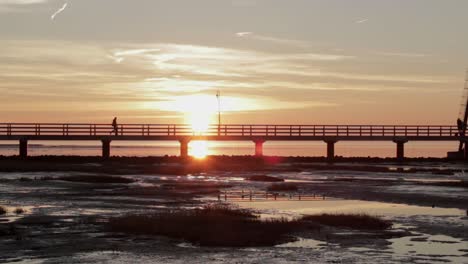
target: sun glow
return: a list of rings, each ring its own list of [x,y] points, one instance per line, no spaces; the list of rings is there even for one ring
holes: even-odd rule
[[[190,125],[193,135],[198,136],[208,135],[210,131],[210,125],[215,125],[218,123],[217,116],[219,110],[223,113],[230,112],[250,110],[256,109],[260,105],[253,100],[255,99],[225,96],[220,98],[220,109],[218,109],[218,100],[215,94],[211,95],[205,94],[194,94],[196,95],[180,96],[176,96],[158,102],[154,102],[150,105],[146,106],[166,111],[176,111],[184,114],[184,120],[186,124]],[[209,146],[207,141],[193,141],[190,145],[189,154],[196,158],[203,158],[207,156],[209,151]]]
[[[194,141],[190,143],[189,155],[193,157],[198,159],[202,159],[206,157],[207,156],[209,151],[208,142],[206,141]]]

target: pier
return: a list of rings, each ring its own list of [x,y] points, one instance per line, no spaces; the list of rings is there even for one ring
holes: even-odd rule
[[[102,156],[108,159],[111,155],[111,142],[116,141],[178,141],[180,145],[180,155],[184,157],[188,156],[189,142],[201,140],[210,141],[249,141],[253,143],[256,156],[263,156],[263,144],[268,141],[323,141],[326,148],[327,159],[332,162],[335,157],[335,147],[338,142],[345,141],[388,141],[396,143],[396,157],[399,161],[405,158],[405,144],[410,141],[457,141],[464,142],[468,141],[468,137],[460,136],[457,126],[441,125],[430,125],[426,126],[414,125],[284,125],[212,125],[203,131],[196,131],[190,125],[176,124],[119,124],[117,131],[113,131],[112,124],[64,124],[42,123],[1,123],[0,128],[0,141],[19,141],[19,155],[25,159],[28,155],[28,142],[33,141],[100,141],[102,145]]]

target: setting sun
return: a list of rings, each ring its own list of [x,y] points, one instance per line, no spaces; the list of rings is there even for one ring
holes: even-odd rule
[[[209,150],[208,143],[207,141],[194,141],[190,143],[190,147],[189,154],[190,155],[195,158],[200,159],[201,159],[205,158],[208,154]]]

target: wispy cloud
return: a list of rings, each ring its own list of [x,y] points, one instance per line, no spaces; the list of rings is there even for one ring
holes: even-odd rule
[[[364,19],[360,19],[354,22],[357,24],[360,24],[365,23],[369,21],[369,19],[365,18]]]
[[[418,53],[400,52],[375,52],[375,54],[385,56],[401,57],[418,58],[430,57],[431,56],[430,54]]]
[[[21,111],[26,104],[35,101],[45,102],[40,111],[46,111],[49,103],[63,102],[63,108],[70,102],[76,111],[84,103],[101,114],[107,115],[108,111],[119,109],[129,116],[150,116],[158,111],[168,111],[174,108],[173,104],[180,104],[189,95],[201,94],[215,99],[216,90],[221,89],[225,95],[236,99],[242,107],[234,108],[238,111],[266,111],[270,113],[276,109],[289,109],[327,107],[346,103],[351,94],[360,98],[367,99],[366,95],[392,91],[413,91],[417,89],[426,93],[448,86],[454,80],[443,76],[421,76],[401,71],[394,71],[390,74],[373,70],[370,74],[356,68],[355,64],[360,62],[353,57],[336,54],[264,52],[217,47],[161,43],[145,44],[94,44],[74,42],[48,41],[5,41],[0,44],[0,91],[6,102],[0,108],[10,111]],[[70,47],[66,51],[62,46]]]
[[[244,31],[246,32],[238,32],[235,34],[239,37],[243,38],[247,38],[260,41],[268,42],[281,45],[285,45],[299,47],[307,47],[311,46],[311,43],[307,42],[308,41],[299,40],[269,36],[253,33],[255,32]]]
[[[48,2],[50,0],[0,0],[0,5],[23,5],[36,4]]]
[[[54,20],[56,16],[63,12],[68,6],[68,2],[67,2],[65,3],[64,3],[62,7],[57,10],[56,12],[51,15],[50,19],[53,20]]]
[[[3,13],[18,12],[22,12],[27,11],[29,6],[32,5],[44,4],[45,3],[50,2],[50,0],[0,0],[0,12]]]

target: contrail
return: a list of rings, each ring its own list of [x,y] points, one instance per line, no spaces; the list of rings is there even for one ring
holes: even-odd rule
[[[65,2],[67,3],[63,3],[65,4],[59,9],[51,16],[51,20],[54,20],[56,16],[62,12],[67,8],[68,4],[68,2]]]

